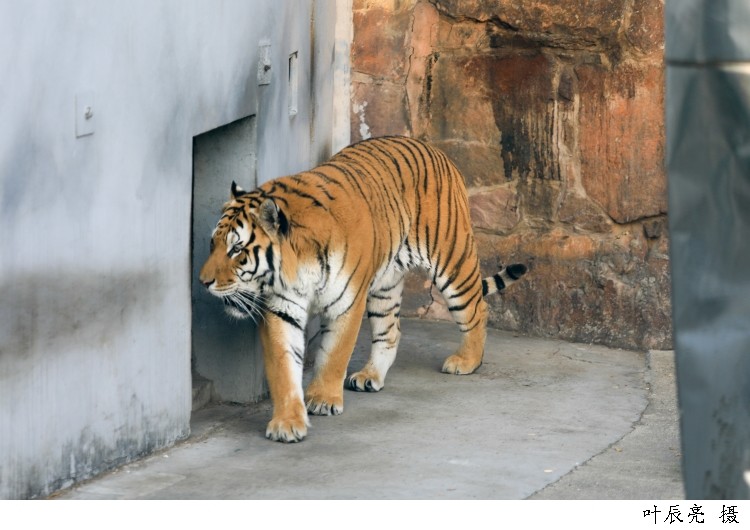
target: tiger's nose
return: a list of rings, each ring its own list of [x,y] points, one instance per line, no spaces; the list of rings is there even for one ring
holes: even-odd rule
[[[203,270],[200,273],[199,277],[199,281],[207,288],[211,286],[215,282],[215,278],[212,277]]]

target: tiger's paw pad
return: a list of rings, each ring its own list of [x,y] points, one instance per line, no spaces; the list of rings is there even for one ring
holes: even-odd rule
[[[465,375],[473,373],[481,364],[481,359],[479,362],[471,361],[457,355],[450,355],[445,361],[442,368],[442,372],[445,373],[457,375]]]
[[[344,409],[343,404],[343,399],[316,399],[310,398],[306,403],[307,410],[311,414],[319,416],[329,416],[342,414]]]
[[[383,388],[384,384],[376,380],[365,374],[359,372],[352,375],[346,379],[345,387],[350,390],[361,392],[378,392]]]
[[[272,419],[269,423],[266,430],[266,438],[275,441],[286,443],[295,443],[303,440],[307,434],[307,423],[306,418],[293,420],[287,419]]]

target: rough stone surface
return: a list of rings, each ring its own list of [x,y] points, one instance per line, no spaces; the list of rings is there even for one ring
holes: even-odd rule
[[[576,234],[560,228],[544,234],[531,231],[518,231],[509,236],[500,238],[485,234],[478,234],[480,253],[484,270],[493,270],[500,255],[506,263],[523,262],[530,264],[530,270],[524,281],[516,284],[498,297],[487,298],[491,308],[490,323],[506,329],[520,329],[542,336],[558,337],[573,341],[602,343],[623,348],[632,343],[656,349],[671,342],[669,300],[669,268],[664,247],[649,242],[641,230],[623,229],[613,238],[592,234]]]
[[[483,272],[490,276],[504,263],[523,261],[532,266],[527,278],[500,297],[490,300],[492,325],[534,333],[640,349],[671,347],[670,293],[664,148],[663,1],[639,0],[465,0],[410,0],[387,2],[355,1],[353,140],[386,134],[406,134],[430,141],[448,154],[463,173],[469,190],[472,218],[480,243]],[[422,316],[445,316],[438,297],[416,280],[405,291],[418,294]]]
[[[403,86],[386,81],[369,82],[369,80],[359,81],[361,77],[353,79],[352,96],[352,130],[356,138],[361,139],[389,134],[398,134],[409,135],[408,116],[405,110],[405,91]]]
[[[564,195],[562,202],[558,211],[558,219],[560,222],[570,226],[575,232],[588,232],[605,233],[612,230],[612,221],[601,208],[597,204],[593,203],[583,195],[570,191]]]
[[[505,181],[504,176],[502,153],[497,147],[477,142],[468,142],[457,140],[431,140],[432,144],[441,149],[450,157],[461,171],[469,188],[497,185]]]
[[[511,34],[516,34],[526,40],[542,44],[564,48],[588,47],[612,40],[620,28],[627,9],[627,0],[529,0],[522,2],[514,0],[435,0],[435,4],[444,15],[456,19],[468,18],[481,22],[487,22],[497,26]]]
[[[624,33],[628,44],[632,46],[633,52],[648,55],[657,56],[653,58],[659,63],[664,49],[664,26],[660,23],[664,17],[662,1],[646,0],[634,0],[630,18],[630,24]]]
[[[520,220],[518,205],[518,198],[516,193],[511,187],[503,186],[491,189],[479,191],[471,195],[469,199],[472,223],[475,228],[484,229],[499,233],[509,232]]]
[[[403,80],[408,66],[408,58],[404,53],[405,38],[409,31],[411,15],[408,10],[400,9],[393,5],[389,6],[384,3],[374,3],[363,9],[355,9],[353,13],[353,22],[357,30],[357,38],[352,42],[351,51],[351,58],[357,65],[356,71],[366,74],[388,79],[392,81]]]
[[[642,66],[628,62],[611,72],[596,66],[585,65],[576,69],[581,89],[581,118],[580,122],[581,172],[584,187],[591,198],[603,207],[615,221],[622,223],[666,212],[666,183],[663,163],[664,157],[663,90],[664,80],[663,69],[659,66]]]

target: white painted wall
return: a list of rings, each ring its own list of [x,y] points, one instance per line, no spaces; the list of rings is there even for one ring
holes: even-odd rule
[[[334,64],[334,41],[327,38],[312,56],[311,35],[335,34],[336,17],[326,22],[338,4],[331,0],[211,0],[112,1],[74,0],[0,0],[0,341],[0,498],[39,497],[188,436],[190,411],[190,227],[193,136],[249,115],[257,115],[259,181],[303,169],[331,153],[325,146],[346,135],[323,120],[313,121],[313,109],[323,117],[348,107],[335,104],[338,90],[324,83],[314,91],[310,79],[321,79],[321,71],[347,73],[349,64]],[[300,50],[300,112],[289,119],[284,86],[289,52]],[[256,86],[258,43],[265,38],[272,43],[273,77],[270,86]],[[83,93],[92,101],[94,134],[76,138],[75,101]],[[336,15],[345,25],[350,14]],[[330,123],[349,121],[340,115]]]

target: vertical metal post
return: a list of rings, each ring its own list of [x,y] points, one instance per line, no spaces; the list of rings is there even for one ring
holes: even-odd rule
[[[726,499],[748,498],[748,485],[744,477],[750,466],[750,3],[736,0],[666,0],[667,103],[666,114],[674,330],[683,451],[683,468],[687,498]]]

